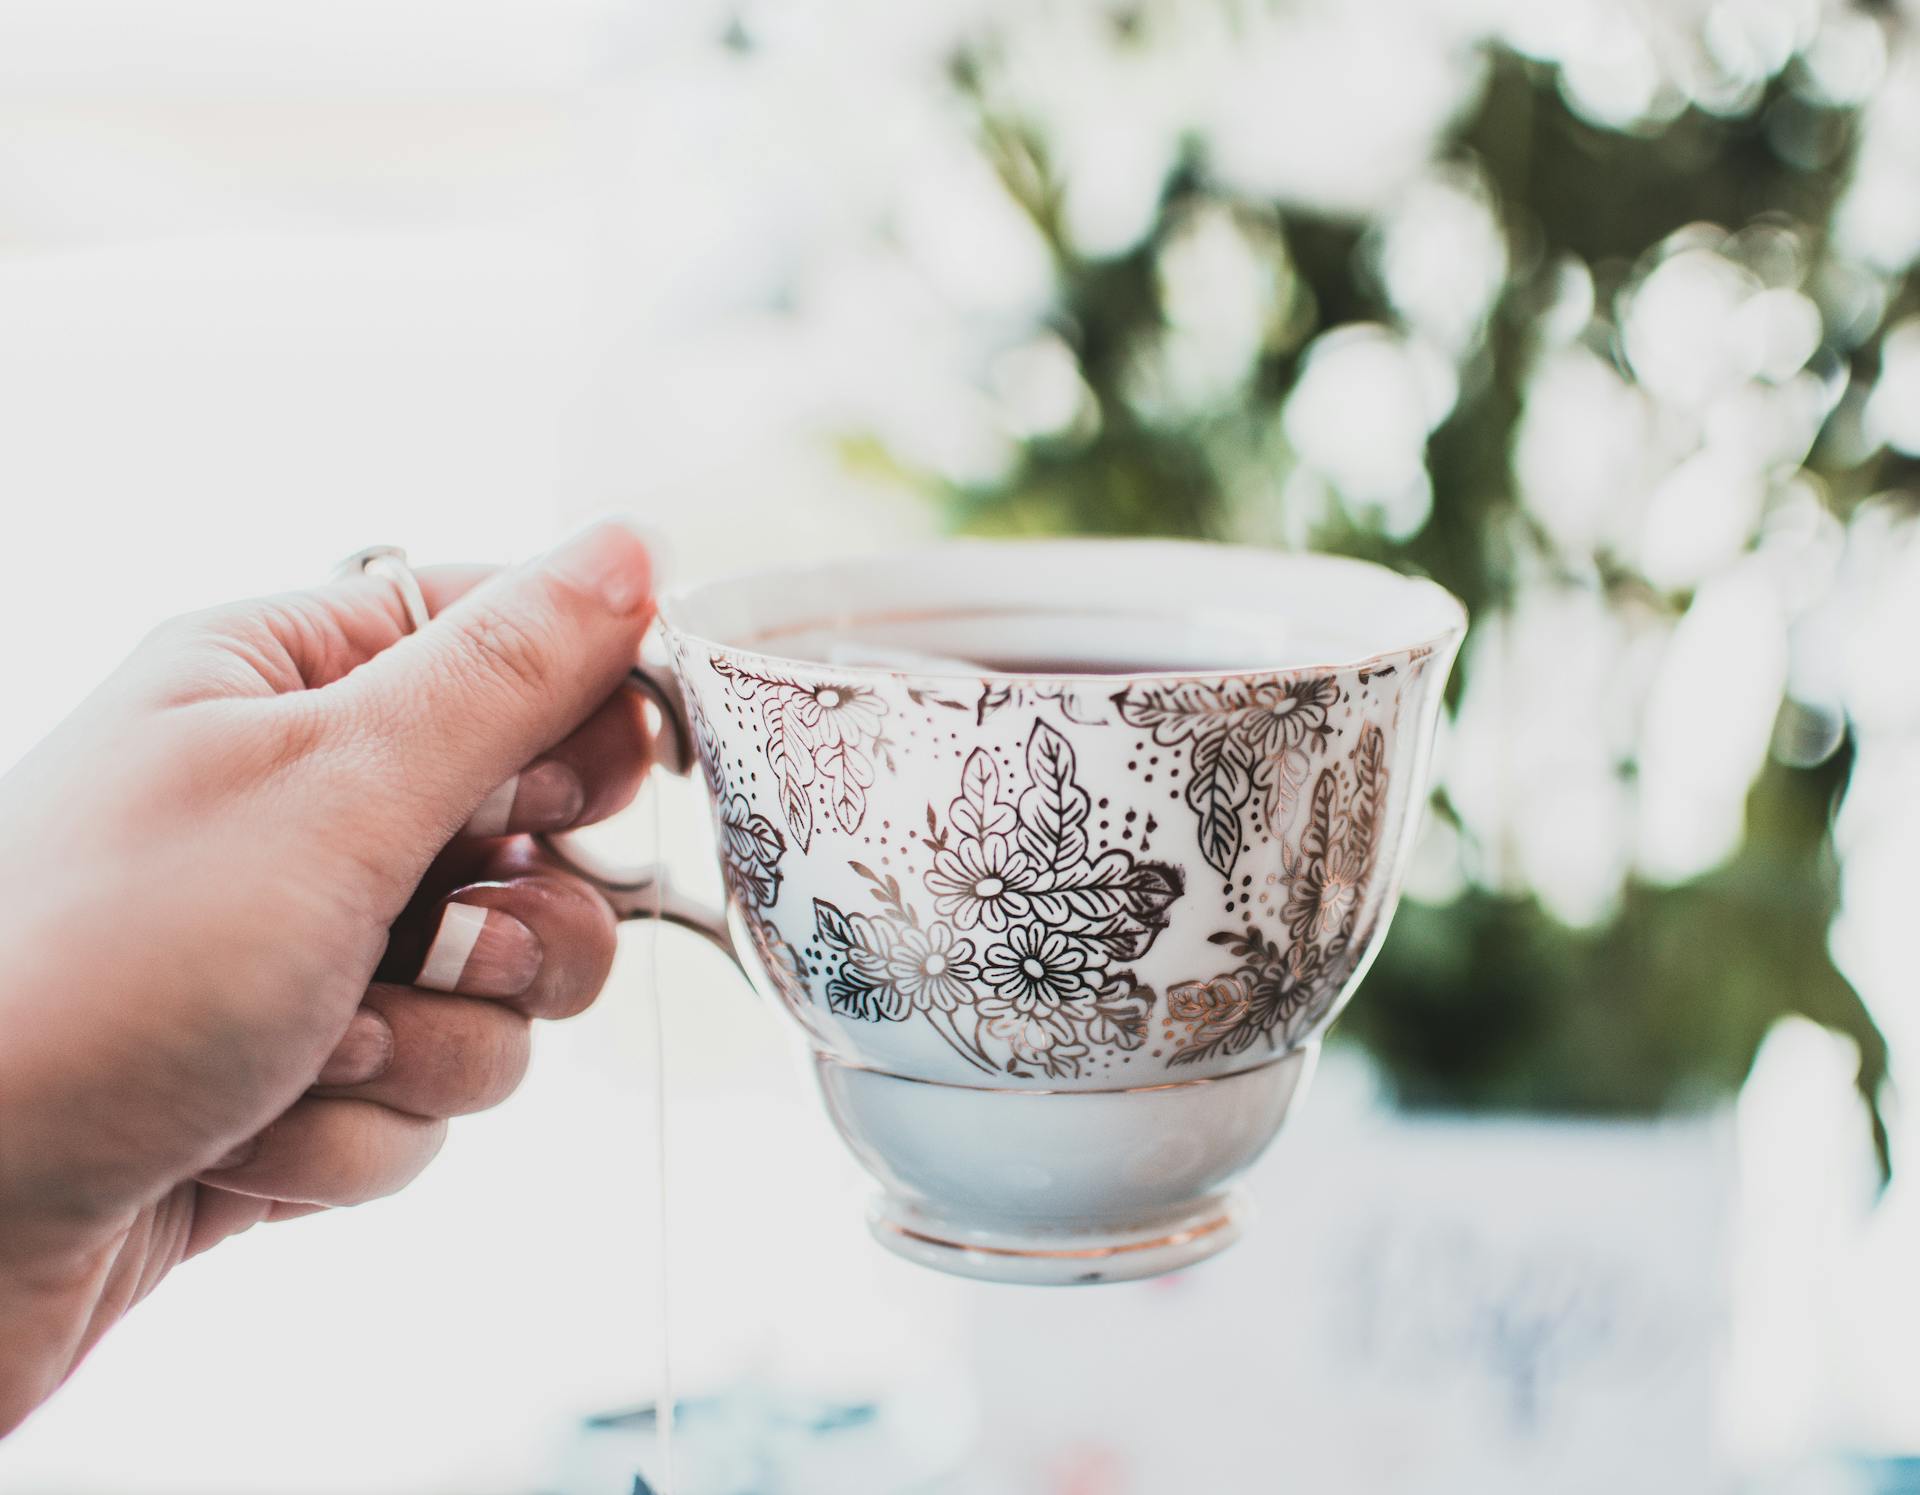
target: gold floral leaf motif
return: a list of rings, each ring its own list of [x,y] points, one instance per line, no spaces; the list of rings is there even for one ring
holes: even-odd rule
[[[1254,926],[1210,937],[1239,960],[1237,968],[1211,980],[1170,986],[1167,995],[1168,1018],[1187,1025],[1168,1060],[1171,1067],[1240,1054],[1264,1041],[1270,1049],[1299,1042],[1328,1011],[1357,968],[1376,923],[1361,926],[1362,907],[1383,834],[1388,777],[1383,734],[1375,724],[1363,727],[1353,755],[1351,785],[1339,763],[1327,765],[1318,775],[1297,858],[1283,849],[1289,895],[1282,916],[1289,943],[1283,949]]]
[[[1177,983],[1168,987],[1166,995],[1167,1016],[1171,1023],[1184,1027],[1185,1031],[1180,1041],[1183,1046],[1205,1046],[1216,1042],[1244,1020],[1252,1004],[1254,988],[1250,975],[1244,969],[1203,982]]]
[[[1095,1046],[1131,1051],[1142,1047],[1146,1039],[1155,997],[1151,988],[1140,983],[1130,970],[1113,972],[1107,983],[1091,1001],[1085,1027],[1086,1038]]]
[[[1329,1010],[1353,974],[1371,936],[1371,928],[1356,942],[1349,933],[1337,947],[1296,947],[1289,952],[1289,967],[1296,999],[1279,1012],[1277,1020],[1278,1045],[1290,1048],[1312,1029]]]
[[[694,692],[686,691],[684,695],[686,709],[692,729],[697,757],[710,793],[716,803],[723,801],[730,793],[724,766],[724,754],[711,722]]]
[[[831,789],[830,803],[841,828],[850,833],[858,829],[866,810],[866,789],[873,783],[873,770],[869,762],[846,742],[821,744],[815,751],[816,764]]]
[[[986,749],[974,749],[962,769],[961,794],[952,801],[948,814],[951,835],[941,838],[925,880],[939,914],[953,920],[958,928],[1002,931],[1031,914],[1029,894],[1039,880],[1039,870],[1017,844],[1014,834],[1020,824],[1014,807],[1000,798],[1000,773]],[[929,807],[929,825],[938,821]]]
[[[891,967],[900,935],[894,922],[857,912],[845,913],[827,900],[815,898],[816,934],[842,957],[837,971],[826,987],[829,1010],[862,1021],[902,1021],[913,1010],[909,998],[891,978]]]
[[[871,754],[888,751],[883,724],[889,708],[871,688],[829,683],[807,684],[782,676],[752,672],[717,654],[709,662],[739,699],[758,706],[767,760],[777,782],[782,813],[801,850],[809,850],[815,824],[811,789],[817,782],[824,788],[828,807],[843,830],[856,832],[865,817],[868,789],[875,780]]]
[[[789,692],[770,690],[760,703],[765,737],[765,752],[778,784],[782,811],[803,852],[809,849],[813,830],[812,802],[808,790],[816,778],[811,736],[796,709],[798,698]]]
[[[1246,962],[1235,970],[1206,981],[1183,984],[1182,1008],[1198,1017],[1194,1031],[1177,1040],[1168,1065],[1177,1066],[1242,1054],[1264,1040],[1271,1050],[1304,1029],[1298,1017],[1305,1012],[1322,1010],[1347,973],[1329,970],[1319,946],[1278,948],[1252,928],[1242,935],[1229,936]],[[1245,1007],[1237,1007],[1236,998],[1244,995]]]
[[[1038,688],[1035,698],[1057,702],[1065,720],[1078,725],[1103,725],[1108,721],[1097,698],[1091,699],[1095,714],[1084,714],[1091,701],[1084,691],[1072,684]]]
[[[1111,697],[1126,724],[1152,731],[1161,746],[1176,746],[1195,739],[1239,718],[1254,706],[1253,682],[1245,677],[1212,682],[1187,681],[1165,686],[1130,685]]]
[[[1059,1028],[1031,1015],[1008,1012],[995,1012],[983,1016],[982,1033],[1006,1045],[1012,1057],[1005,1069],[1011,1074],[1023,1074],[1022,1064],[1051,1078],[1077,1078],[1090,1054],[1087,1044],[1074,1037],[1063,1038]]]
[[[1010,833],[1017,828],[1017,818],[1013,807],[999,800],[999,774],[991,754],[984,749],[974,749],[963,767],[961,793],[950,808],[950,819],[956,831],[963,837],[974,840]]]
[[[754,811],[748,798],[731,787],[725,772],[724,757],[712,724],[696,698],[688,694],[687,707],[698,759],[715,807],[723,880],[744,914],[761,915],[777,904],[782,877],[779,865],[785,851],[785,839],[769,818]]]
[[[1382,837],[1385,823],[1387,775],[1384,735],[1378,726],[1369,723],[1361,732],[1354,754],[1356,782],[1348,817],[1351,837],[1366,847],[1369,867]]]
[[[1071,748],[1059,732],[1037,720],[1029,737],[1026,759],[1031,783],[1017,805],[1017,841],[1035,865],[1047,872],[1072,870],[1086,859],[1088,847],[1085,825],[1091,813],[1091,797],[1075,781],[1076,762]]]
[[[1257,786],[1264,791],[1263,812],[1267,826],[1274,834],[1278,834],[1307,780],[1311,766],[1308,754],[1303,747],[1287,747],[1277,754],[1262,760],[1256,776]]]
[[[957,711],[969,711],[973,709],[967,703],[947,694],[920,686],[908,684],[905,688],[905,694],[914,704],[923,708],[936,707]]]
[[[1009,706],[1056,702],[1064,719],[1078,725],[1101,725],[1107,720],[1095,705],[1095,714],[1085,714],[1089,700],[1073,685],[1014,684],[1006,680],[990,678],[981,682],[978,696],[972,704],[922,686],[907,685],[906,694],[915,704],[924,708],[935,707],[972,713],[976,725],[983,725],[988,717]]]
[[[1185,681],[1165,686],[1130,686],[1111,697],[1123,722],[1149,732],[1157,746],[1186,749],[1189,761],[1186,802],[1195,815],[1202,856],[1223,875],[1230,875],[1241,853],[1244,817],[1258,790],[1267,830],[1276,836],[1307,772],[1309,751],[1324,748],[1331,735],[1330,712],[1341,696],[1338,681],[1332,676],[1288,678],[1238,677],[1217,681]]]
[[[828,1008],[858,1021],[903,1021],[918,1011],[953,1049],[974,1066],[992,1073],[994,1066],[980,1049],[977,1034],[970,1036],[961,1023],[963,1008],[968,1013],[980,970],[974,940],[959,936],[950,925],[937,921],[925,924],[905,900],[898,879],[855,861],[850,867],[869,882],[882,911],[878,916],[845,912],[827,900],[815,899],[815,933],[839,961],[826,987]]]
[[[1077,780],[1077,765],[1071,746],[1061,734],[1039,721],[1030,735],[1027,756],[1031,787],[1021,796],[1018,809],[1018,841],[1037,873],[1023,892],[1031,908],[1045,924],[1069,931],[1098,947],[1105,956],[1133,961],[1142,957],[1166,922],[1170,908],[1184,889],[1180,870],[1167,864],[1136,859],[1130,852],[1114,847],[1096,857],[1090,850],[1085,828],[1091,813],[1091,798]]]
[[[1124,851],[1112,850],[1093,860],[1085,860],[1059,869],[1037,882],[1027,899],[1041,917],[1053,923],[1077,927],[1084,938],[1096,942],[1113,958],[1124,960],[1142,959],[1158,932],[1165,927],[1171,905],[1181,895],[1183,884],[1179,870],[1163,863],[1138,861]]]
[[[1223,723],[1194,739],[1191,755],[1191,769],[1186,796],[1187,803],[1199,818],[1198,831],[1203,857],[1224,875],[1230,875],[1241,851],[1242,812],[1252,797],[1257,764],[1250,744],[1233,724]]]
[[[938,812],[929,805],[924,843],[933,855],[920,881],[934,914],[924,919],[897,881],[857,862],[849,865],[871,884],[879,914],[850,913],[824,901],[816,902],[816,934],[834,964],[826,992],[831,1009],[861,1021],[894,1021],[921,1013],[967,1062],[998,1072],[1078,1075],[1096,1047],[1130,1049],[1143,1043],[1154,993],[1113,965],[1145,956],[1183,890],[1179,869],[1114,848],[1095,853],[1086,829],[1092,810],[1071,745],[1055,727],[1037,722],[1024,754],[1027,784],[1012,797],[990,752],[978,748],[967,757],[943,828]]]
[[[1355,783],[1346,794],[1336,765],[1324,769],[1316,783],[1298,868],[1293,877],[1284,916],[1295,941],[1330,940],[1342,948],[1351,937],[1374,860],[1385,796],[1384,738],[1378,727],[1369,724],[1363,730],[1354,755]]]
[[[688,692],[686,704],[699,761],[715,805],[723,879],[763,969],[779,997],[798,1013],[809,1003],[804,964],[797,950],[778,933],[768,916],[778,902],[783,876],[779,868],[786,849],[785,838],[769,818],[755,811],[746,796],[730,789],[717,736],[697,697]]]
[[[782,876],[778,866],[785,848],[784,838],[768,818],[754,812],[744,795],[733,793],[719,805],[722,871],[728,887],[743,908],[761,911],[771,910],[777,903]]]

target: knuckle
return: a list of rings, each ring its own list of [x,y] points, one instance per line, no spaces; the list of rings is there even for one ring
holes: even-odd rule
[[[246,604],[230,602],[186,612],[162,620],[148,629],[142,640],[142,648],[165,650],[187,647],[226,637],[245,624],[252,614]]]
[[[250,616],[237,604],[183,614],[160,622],[144,635],[130,659],[143,698],[156,707],[169,708],[249,692],[250,681],[258,676],[252,665],[257,653]]]
[[[468,621],[465,651],[484,674],[522,693],[535,694],[548,689],[552,655],[552,627],[493,608],[484,609]]]
[[[255,599],[222,603],[165,619],[148,630],[141,642],[140,650],[165,657],[214,651],[256,668],[262,681],[277,686],[290,684],[284,662],[299,656],[302,645],[313,639],[313,621],[280,599]]]

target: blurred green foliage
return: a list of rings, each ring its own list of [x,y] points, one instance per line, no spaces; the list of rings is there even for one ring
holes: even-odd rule
[[[1680,887],[1631,881],[1598,927],[1570,929],[1527,894],[1472,884],[1444,906],[1407,902],[1342,1031],[1372,1049],[1407,1104],[1605,1114],[1655,1112],[1731,1091],[1775,1020],[1796,1012],[1849,1036],[1860,1048],[1859,1088],[1872,1105],[1885,1073],[1885,1042],[1827,952],[1838,877],[1829,829],[1851,760],[1845,744],[1811,768],[1769,764],[1750,791],[1745,841],[1732,860]],[[977,487],[923,477],[959,530],[978,533],[1088,532],[1276,541],[1283,406],[1315,335],[1347,323],[1396,320],[1366,251],[1370,224],[1254,199],[1220,186],[1197,145],[1169,173],[1150,231],[1130,249],[1105,259],[1081,254],[1062,225],[1063,180],[1045,132],[1003,99],[992,42],[956,58],[953,85],[974,110],[980,147],[1051,253],[1059,294],[1048,325],[1071,352],[1097,418],[1024,440],[1005,474]],[[1442,158],[1472,165],[1491,186],[1508,246],[1509,272],[1478,345],[1461,363],[1458,400],[1427,443],[1432,515],[1400,539],[1332,504],[1314,520],[1309,543],[1434,576],[1484,619],[1508,606],[1527,576],[1552,576],[1594,589],[1612,605],[1680,617],[1690,597],[1664,594],[1624,563],[1561,554],[1518,496],[1509,455],[1525,395],[1534,320],[1551,300],[1554,269],[1574,258],[1592,273],[1594,311],[1583,341],[1617,363],[1615,299],[1649,249],[1689,223],[1793,225],[1819,265],[1858,125],[1852,113],[1786,98],[1778,77],[1750,107],[1725,118],[1690,108],[1654,132],[1599,129],[1567,107],[1551,68],[1494,47],[1479,100],[1443,144]],[[1226,210],[1273,262],[1280,287],[1253,369],[1226,399],[1172,414],[1138,398],[1138,370],[1169,329],[1159,268],[1169,240],[1197,209]],[[1916,484],[1911,461],[1883,448],[1865,455],[1823,441],[1807,460],[1837,516],[1869,495]],[[1858,383],[1876,373],[1875,335],[1824,343],[1819,358],[1851,360]],[[1912,284],[1895,288],[1876,327],[1916,305]],[[1780,111],[1794,110],[1795,149],[1781,150]]]

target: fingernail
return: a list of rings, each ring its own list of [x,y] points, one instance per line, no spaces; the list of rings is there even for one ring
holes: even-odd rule
[[[619,520],[606,520],[555,549],[543,564],[562,578],[595,594],[616,614],[625,615],[638,611],[650,596],[652,570],[646,544],[632,527]]]
[[[524,923],[500,910],[459,902],[446,903],[442,918],[415,984],[432,990],[484,997],[506,997],[520,994],[529,988],[542,963],[543,953],[538,939]]]
[[[332,1086],[344,1086],[364,1083],[377,1077],[386,1070],[393,1054],[394,1037],[391,1027],[379,1013],[363,1007],[352,1018],[342,1038],[319,1072],[316,1083]]]
[[[511,832],[528,833],[561,829],[573,824],[585,806],[585,790],[578,773],[569,765],[556,759],[536,764],[498,786],[476,810],[466,827],[468,834],[478,837],[495,837]]]

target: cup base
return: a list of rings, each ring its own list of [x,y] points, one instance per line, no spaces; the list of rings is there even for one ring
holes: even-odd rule
[[[869,1227],[878,1242],[903,1259],[950,1274],[1004,1284],[1047,1286],[1092,1285],[1143,1279],[1179,1270],[1214,1256],[1239,1238],[1247,1205],[1238,1191],[1228,1191],[1197,1202],[1193,1211],[1133,1232],[1038,1230],[1026,1232],[958,1228],[904,1200],[882,1194],[869,1212]]]

